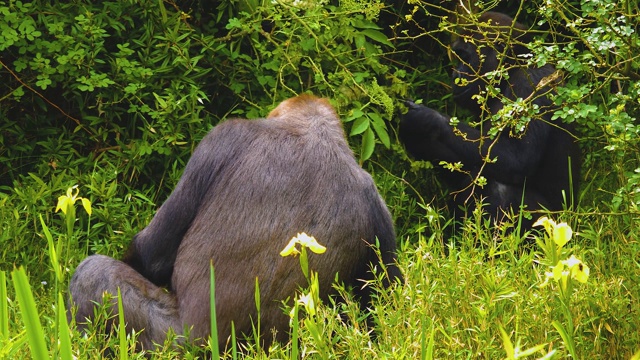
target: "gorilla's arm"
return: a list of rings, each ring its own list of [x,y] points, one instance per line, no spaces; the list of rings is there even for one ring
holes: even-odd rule
[[[483,175],[504,183],[521,183],[530,172],[535,170],[540,159],[548,137],[549,126],[536,120],[531,121],[525,134],[520,138],[509,137],[506,131],[500,134],[494,145],[494,140],[485,137],[480,147],[481,131],[464,123],[458,123],[457,128],[465,137],[455,133],[453,128],[450,124],[450,118],[432,109],[408,101],[409,112],[402,119],[399,136],[411,155],[421,160],[454,162],[462,162],[467,169],[477,171],[482,165],[489,151],[491,160],[497,158],[496,163],[487,163],[483,171]]]
[[[157,285],[166,285],[170,283],[177,251],[184,235],[189,228],[212,183],[216,181],[217,174],[234,159],[238,157],[242,150],[251,143],[250,133],[244,123],[236,120],[230,120],[215,127],[201,142],[196,148],[186,167],[182,176],[173,192],[160,208],[147,227],[135,236],[123,260],[145,277]]]

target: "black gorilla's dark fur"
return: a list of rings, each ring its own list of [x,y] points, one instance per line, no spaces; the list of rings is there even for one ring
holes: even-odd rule
[[[189,327],[191,339],[205,339],[210,332],[209,291],[209,265],[213,262],[216,278],[216,306],[219,345],[224,347],[230,337],[232,320],[238,334],[250,334],[257,317],[254,295],[256,277],[259,282],[261,300],[260,323],[267,345],[270,340],[270,330],[276,328],[278,340],[286,340],[289,318],[282,310],[282,301],[293,298],[297,289],[307,284],[296,257],[281,257],[279,253],[297,232],[307,232],[328,248],[325,254],[309,254],[309,268],[318,272],[320,293],[324,297],[333,293],[332,284],[336,276],[353,290],[365,306],[370,298],[370,289],[364,282],[373,279],[372,268],[381,269],[378,257],[370,245],[377,242],[390,279],[400,279],[401,275],[395,264],[396,241],[391,217],[370,175],[360,168],[347,144],[340,120],[328,101],[304,95],[282,102],[265,120],[229,120],[213,129],[196,148],[176,188],[146,228],[136,235],[128,253],[123,261],[100,255],[90,256],[78,266],[70,284],[71,301],[77,306],[76,321],[80,326],[93,316],[94,302],[101,302],[104,291],[115,295],[118,287],[122,290],[125,320],[128,329],[143,330],[139,339],[142,347],[151,348],[154,343],[162,343],[169,327],[178,333]]]
[[[408,152],[417,159],[453,163],[462,162],[467,173],[443,171],[442,180],[455,194],[453,203],[458,219],[469,215],[476,201],[481,200],[489,205],[485,208],[488,215],[499,221],[509,209],[517,212],[522,202],[527,210],[561,210],[565,199],[569,203],[577,193],[580,170],[580,151],[569,126],[558,121],[551,121],[553,110],[553,91],[555,70],[554,66],[528,67],[523,55],[527,54],[526,42],[530,41],[525,27],[504,14],[488,12],[480,16],[479,23],[489,23],[480,29],[468,26],[451,46],[459,62],[453,73],[453,97],[457,104],[483,119],[481,130],[459,122],[456,131],[450,123],[450,117],[427,107],[407,101],[409,110],[401,122],[399,135]],[[515,100],[519,98],[526,99],[539,107],[539,114],[531,120],[525,133],[522,137],[511,136],[508,128],[500,131],[496,142],[486,136],[491,126],[490,116],[498,113],[504,106],[502,99]],[[500,95],[493,97],[489,96],[482,109],[475,96],[486,90],[488,82],[499,89]],[[508,68],[508,76],[492,83],[485,74],[500,68]],[[470,186],[479,173],[486,178],[488,183],[483,187]],[[531,221],[524,220],[523,229],[531,227]],[[485,162],[487,156],[496,162]],[[459,211],[460,207],[466,208],[467,212]]]

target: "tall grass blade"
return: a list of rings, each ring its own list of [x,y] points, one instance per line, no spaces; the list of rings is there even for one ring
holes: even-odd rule
[[[435,324],[432,320],[430,329],[428,343],[426,337],[426,316],[423,316],[422,326],[421,349],[421,360],[433,360],[434,340],[434,328]]]
[[[577,359],[577,355],[573,340],[573,339],[566,331],[563,326],[559,321],[556,320],[552,322],[552,324],[556,329],[559,333],[564,342],[565,346],[572,357],[572,358]]]
[[[215,294],[215,277],[213,264],[214,263],[210,262],[210,328],[211,332],[210,339],[210,344],[212,355],[212,359],[216,359],[220,358],[219,351],[218,336],[216,315]]]
[[[73,358],[71,344],[69,327],[67,321],[64,300],[62,294],[58,292],[58,303],[57,307],[58,317],[58,330],[59,350],[58,355],[60,359],[65,360],[72,360]]]
[[[38,312],[30,286],[29,281],[24,268],[20,267],[12,272],[12,277],[17,299],[23,319],[26,330],[28,341],[31,351],[32,358],[37,359],[45,359],[49,358],[49,352],[46,344],[42,327],[40,321]]]
[[[48,253],[51,265],[54,271],[55,279],[55,284],[54,293],[59,293],[59,288],[62,281],[62,273],[60,265],[59,267],[58,252],[54,245],[53,238],[48,227],[45,223],[41,215],[39,215],[40,222],[48,245]],[[65,314],[64,309],[62,312],[59,310],[65,308],[58,306],[55,308],[58,318],[61,312],[63,317]],[[59,322],[54,324],[54,333],[59,333]],[[57,348],[54,347],[54,356],[56,356]]]
[[[8,307],[6,281],[6,273],[0,270],[0,338],[5,339],[9,338],[8,321],[9,323],[8,314]]]
[[[231,323],[231,339],[232,353],[232,357],[234,360],[238,360],[237,346],[236,342],[235,325],[233,321]]]
[[[54,270],[55,275],[56,279],[56,286],[61,283],[62,279],[61,269],[59,265],[58,257],[56,249],[54,245],[52,236],[50,232],[41,215],[38,215],[42,226],[43,232],[47,241],[48,245],[48,251],[51,264]]]
[[[254,295],[257,312],[257,324],[252,324],[252,327],[254,336],[254,340],[256,345],[256,349],[259,351],[261,347],[260,337],[261,337],[260,321],[261,317],[261,311],[260,294],[259,281],[257,276],[255,282],[255,290]]]
[[[293,323],[291,347],[291,351],[290,360],[297,360],[299,357],[298,353],[299,343],[299,320],[298,322],[299,314],[299,309],[298,302],[294,300],[294,311],[292,323]]]
[[[128,360],[127,340],[124,314],[122,298],[121,291],[118,286],[117,294],[119,327],[118,326],[119,348],[119,359],[124,360]]]
[[[510,360],[516,359],[515,358],[515,349],[511,340],[509,336],[501,325],[499,325],[499,328],[503,343],[503,347],[506,353],[506,358]]]
[[[518,354],[518,358],[525,358],[529,356],[532,356],[539,352],[544,351],[544,350],[547,346],[547,344],[539,344],[541,345],[534,346],[528,349],[519,352]],[[547,355],[555,352],[555,350],[550,351]]]

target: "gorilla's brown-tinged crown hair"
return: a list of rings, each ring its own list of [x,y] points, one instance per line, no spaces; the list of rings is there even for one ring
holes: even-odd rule
[[[314,128],[318,131],[323,132],[322,128],[327,131],[338,137],[346,137],[339,117],[333,107],[327,99],[308,94],[302,94],[297,96],[283,101],[274,109],[268,114],[267,119],[272,120],[275,126],[287,128],[292,134],[302,135]]]
[[[273,110],[268,114],[267,118],[283,117],[305,115],[321,115],[329,117],[329,118],[338,119],[338,116],[333,107],[327,99],[308,94],[302,94],[283,101]]]

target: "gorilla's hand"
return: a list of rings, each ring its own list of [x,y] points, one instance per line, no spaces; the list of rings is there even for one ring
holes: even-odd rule
[[[426,138],[437,136],[439,131],[443,131],[443,127],[447,126],[449,122],[448,118],[437,111],[420,104],[416,104],[411,100],[406,100],[405,104],[408,108],[408,112],[403,117],[400,128],[407,132],[413,133],[414,135]]]

